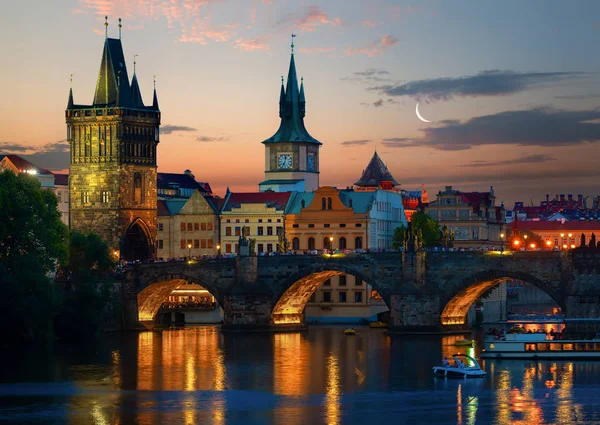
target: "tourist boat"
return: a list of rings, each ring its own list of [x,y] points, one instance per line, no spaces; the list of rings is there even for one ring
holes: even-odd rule
[[[474,340],[470,340],[462,339],[464,340],[459,340],[455,341],[453,345],[456,346],[470,346],[468,347],[474,346],[475,341]]]
[[[484,341],[484,348],[481,354],[481,358],[503,358],[508,359],[519,358],[554,359],[600,358],[600,334],[597,334],[595,338],[591,340],[548,340],[546,334],[540,333],[532,334],[508,334],[500,339],[495,339],[489,338]]]
[[[350,328],[346,329],[345,328],[344,334],[347,335],[356,335],[356,331],[354,329]]]
[[[484,371],[483,371],[477,361],[473,357],[463,354],[456,354],[452,356],[456,364],[447,366],[437,366],[433,367],[434,375],[439,377],[458,378],[479,378],[484,377],[488,374]],[[464,364],[458,366],[459,361]]]
[[[387,328],[388,326],[388,324],[380,321],[374,321],[376,322],[371,322],[369,325],[370,328]]]

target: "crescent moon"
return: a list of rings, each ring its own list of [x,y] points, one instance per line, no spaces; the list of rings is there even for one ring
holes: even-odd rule
[[[417,103],[416,108],[416,114],[419,119],[424,122],[428,123],[432,122],[431,121],[424,118],[423,118],[419,112],[418,106],[419,108],[419,103]]]

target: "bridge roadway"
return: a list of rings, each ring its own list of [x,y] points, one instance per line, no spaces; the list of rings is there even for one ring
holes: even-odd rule
[[[373,253],[354,255],[289,255],[209,259],[190,263],[153,263],[134,266],[128,270],[122,293],[125,312],[125,328],[135,329],[142,325],[151,326],[161,305],[171,291],[181,285],[195,283],[203,286],[215,297],[224,310],[223,330],[289,330],[304,326],[304,308],[313,292],[325,281],[333,276],[347,273],[363,280],[379,292],[390,309],[390,332],[442,332],[464,328],[468,309],[485,292],[506,279],[517,279],[530,283],[547,293],[563,310],[567,318],[600,318],[600,250],[574,250],[563,252],[461,252]]]

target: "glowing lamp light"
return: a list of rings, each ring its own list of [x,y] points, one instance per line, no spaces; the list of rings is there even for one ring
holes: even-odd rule
[[[504,233],[500,233],[500,238],[504,238],[505,234]]]
[[[575,247],[575,244],[571,244],[571,249],[575,249],[576,245]]]
[[[567,244],[563,244],[563,249],[567,249],[568,248]]]
[[[560,236],[563,237],[566,235],[563,233],[561,233]]]
[[[191,249],[192,245],[190,244],[188,244],[188,249]]]
[[[518,240],[514,240],[513,243],[514,246],[518,246],[520,245],[520,241]]]
[[[569,238],[572,237],[572,233],[569,233],[568,236]]]
[[[527,239],[528,237],[529,236],[525,234],[523,237],[525,238],[523,239]]]
[[[31,169],[24,171],[28,174],[35,175],[37,174],[37,171],[33,169]]]
[[[547,239],[546,244],[549,248],[550,247],[552,243],[549,239],[548,241]]]
[[[531,249],[535,249],[536,248],[536,244],[535,243],[531,243],[530,246]]]

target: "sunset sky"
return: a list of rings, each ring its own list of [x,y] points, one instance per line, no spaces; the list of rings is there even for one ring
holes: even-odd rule
[[[493,184],[498,200],[511,207],[515,200],[539,202],[548,193],[597,194],[600,171],[600,2],[596,0],[569,2],[559,0],[453,1],[331,0],[323,1],[267,0],[65,0],[50,2],[23,0],[4,5],[0,30],[3,65],[0,69],[0,153],[20,153],[40,166],[56,170],[68,169],[65,116],[71,73],[75,103],[91,104],[104,42],[104,15],[109,15],[108,36],[118,38],[117,18],[123,19],[122,39],[130,77],[133,72],[133,55],[137,54],[137,73],[146,105],[152,101],[152,81],[155,74],[163,125],[158,152],[159,172],[193,171],[198,181],[208,181],[219,196],[228,185],[232,191],[256,191],[264,176],[264,141],[277,130],[280,80],[288,72],[291,33],[295,33],[297,75],[304,77],[307,102],[305,124],[312,136],[321,141],[321,184],[345,187],[359,179],[375,148],[404,189],[415,189],[425,184],[431,195],[449,184],[460,190],[487,190]],[[418,101],[421,114],[432,123],[421,122],[414,112]]]

